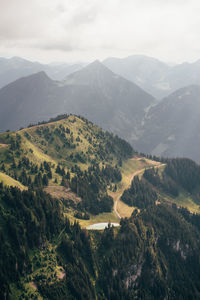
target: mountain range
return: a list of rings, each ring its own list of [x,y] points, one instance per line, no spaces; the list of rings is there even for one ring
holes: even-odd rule
[[[158,100],[161,100],[162,98],[167,96],[176,90],[186,86],[200,84],[200,59],[192,63],[185,62],[180,64],[165,63],[155,58],[143,55],[133,55],[123,58],[117,58],[111,57],[102,61],[103,64],[115,73],[131,81],[139,86]],[[19,57],[15,57],[8,59],[4,58],[0,58],[0,88],[22,77],[30,75],[37,72],[44,71],[52,80],[64,80],[69,75],[81,69],[89,63],[84,62],[70,63],[59,63],[43,64],[36,62],[29,61]]]
[[[118,58],[108,58],[103,61],[103,64],[113,71],[114,73],[118,74],[131,81],[135,83],[145,90],[151,94],[156,98],[160,99],[167,92],[169,92],[169,85],[165,81],[164,76],[169,72],[170,68],[167,64],[160,61],[154,58],[149,57],[140,55],[133,55],[135,56],[130,56],[122,59]]]
[[[96,61],[81,69],[65,76],[64,80],[60,81],[53,80],[48,77],[44,71],[21,78],[3,87],[0,91],[0,103],[1,107],[0,116],[0,131],[13,130],[46,120],[60,114],[71,113],[82,115],[103,128],[118,135],[130,142],[135,149],[142,152],[165,157],[182,156],[191,158],[197,161],[200,161],[198,150],[200,145],[199,134],[199,108],[200,90],[198,85],[189,85],[179,89],[159,101],[146,92],[136,84],[111,71],[100,62]],[[122,59],[124,66],[130,66],[130,70],[136,62],[141,72],[141,76],[146,76],[146,82],[150,87],[152,83],[150,78],[155,79],[157,75],[152,77],[151,73],[145,72],[145,64],[142,64],[145,60],[150,64],[152,69],[159,74],[172,68],[178,72],[185,67],[198,70],[198,62],[193,64],[185,64],[173,67],[170,67],[153,59],[140,57],[133,57],[126,60],[131,63],[126,65]],[[175,82],[181,81],[181,78],[177,75]],[[194,72],[193,78],[197,78],[197,73]],[[117,65],[114,58],[113,65]],[[108,59],[107,63],[113,61]]]
[[[83,115],[103,128],[125,137],[128,139],[129,135],[136,135],[137,128],[142,119],[146,109],[155,101],[153,97],[131,82],[115,74],[97,60],[83,69],[68,76],[65,80],[60,82],[51,80],[43,71],[18,80],[4,87],[0,91],[0,103],[1,107],[0,116],[0,127],[2,131],[8,129],[15,130],[28,125],[28,124],[46,120],[59,114],[68,113],[74,113],[79,115]]]
[[[104,64],[114,72],[135,83],[143,89],[151,94],[160,101],[164,97],[165,97],[177,90],[186,86],[193,85],[200,85],[200,59],[192,63],[170,64],[164,63],[154,58],[146,56],[139,55],[129,56],[129,57],[120,59],[118,58],[109,58],[103,61]]]
[[[4,58],[0,58],[0,88],[22,77],[28,76],[34,73],[40,72],[43,71],[51,78],[55,80],[61,80],[69,74],[78,70],[82,68],[85,64],[81,63],[73,64],[62,63],[46,64],[42,64],[37,62],[33,62],[19,57],[13,57],[9,59]]]

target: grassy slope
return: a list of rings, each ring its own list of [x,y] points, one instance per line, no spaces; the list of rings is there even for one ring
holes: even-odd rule
[[[92,159],[99,163],[101,165],[102,162],[97,153],[101,145],[105,149],[104,139],[101,135],[103,131],[99,128],[91,123],[74,116],[69,116],[68,118],[54,122],[35,126],[18,131],[17,134],[20,135],[22,140],[21,145],[21,151],[20,156],[15,156],[16,164],[24,156],[28,158],[30,161],[39,166],[42,162],[46,161],[55,166],[60,163],[64,166],[66,171],[76,164],[83,170],[86,170],[90,164]],[[10,148],[9,139],[11,137],[15,138],[17,133],[7,132],[0,135],[0,162],[4,163],[7,172],[11,167],[11,162],[6,158]],[[76,148],[70,147],[65,147],[63,142],[58,135],[55,134],[56,129],[61,127],[70,129],[70,133],[65,133],[66,139],[70,139],[73,135],[73,142],[70,143]],[[55,167],[52,170],[53,179],[48,184],[53,185],[56,178],[59,185],[61,181],[61,176],[55,173]],[[72,153],[74,157],[77,154],[85,155],[85,162],[78,161],[69,157]],[[105,161],[114,165],[117,161],[115,155],[110,154]],[[45,129],[48,129],[53,137],[53,141],[49,142],[44,133]],[[37,131],[42,131],[40,136]],[[16,172],[20,173],[17,169]]]
[[[134,207],[130,207],[120,200],[120,197],[124,190],[130,186],[132,179],[136,174],[141,178],[145,168],[150,168],[153,166],[159,168],[159,175],[164,171],[165,165],[148,159],[142,158],[136,161],[136,159],[130,160],[123,164],[123,175],[122,184],[119,190],[115,193],[110,193],[116,202],[117,200],[117,206],[116,208],[121,217],[130,217],[135,208]],[[183,190],[182,190],[177,197],[173,197],[166,194],[162,192],[159,192],[160,200],[166,202],[170,205],[174,203],[178,206],[186,208],[193,213],[200,213],[200,206],[197,204],[195,202],[191,195]],[[133,171],[133,174],[130,172]]]
[[[177,205],[178,206],[187,208],[190,212],[195,213],[200,213],[200,206],[197,204],[196,204],[194,200],[190,194],[183,191],[179,194],[179,196],[175,198],[176,197],[170,197],[170,196],[163,193],[161,194],[161,198],[162,200],[167,202],[168,203],[173,203]]]
[[[4,185],[17,187],[21,189],[22,190],[28,189],[25,186],[18,181],[7,175],[1,172],[0,173],[0,182],[3,182]]]
[[[158,192],[160,196],[160,200],[168,203],[169,204],[175,204],[179,207],[183,207],[187,208],[190,212],[195,213],[200,213],[200,206],[197,204],[195,202],[191,194],[190,194],[182,189],[182,191],[180,192],[178,197],[173,197],[168,194],[158,191]],[[161,176],[161,174],[164,170],[165,166],[161,166],[160,168],[159,166],[159,173]]]
[[[31,149],[33,150],[34,160],[35,161],[41,162],[45,160],[52,163],[56,164],[61,161],[60,160],[55,150],[55,145],[56,145],[60,144],[58,138],[57,139],[55,138],[54,142],[49,146],[48,147],[48,155],[44,153],[46,150],[47,145],[46,144],[42,145],[44,141],[44,140],[43,136],[39,137],[36,132],[37,129],[50,128],[50,130],[54,129],[59,127],[59,125],[63,125],[64,127],[68,127],[75,137],[79,136],[78,135],[77,132],[79,127],[80,129],[83,125],[83,121],[77,118],[75,123],[71,123],[71,121],[75,118],[72,116],[70,116],[69,119],[57,121],[58,122],[49,123],[35,126],[21,130],[19,133],[23,138],[25,138],[26,147]],[[28,140],[23,134],[28,133],[32,140]],[[85,149],[86,151],[86,143],[84,143],[84,147],[79,146],[79,149]],[[68,153],[69,154],[73,153],[71,149]],[[61,151],[63,151],[62,148]]]
[[[135,158],[129,160],[123,164],[122,171],[123,178],[120,184],[118,184],[118,190],[115,192],[108,192],[113,198],[115,202],[115,209],[120,216],[121,217],[130,217],[135,208],[136,207],[131,207],[126,204],[120,200],[120,198],[125,189],[129,188],[129,187],[134,176],[142,177],[143,171],[144,173],[145,168],[150,168],[153,166],[159,169],[159,173],[161,174],[165,168],[165,164],[163,164],[148,159],[142,158]],[[200,213],[200,205],[196,204],[194,200],[190,194],[183,191],[176,197],[172,197],[164,193],[160,193],[160,200],[166,202],[170,204],[174,203],[178,206],[184,207],[194,213]]]
[[[26,148],[30,148],[33,150],[34,160],[40,162],[44,160],[54,163],[58,163],[62,162],[68,168],[72,167],[74,163],[69,157],[71,154],[84,152],[90,159],[98,159],[95,155],[96,149],[102,142],[97,136],[102,130],[98,127],[90,123],[86,124],[84,120],[74,116],[70,116],[66,119],[65,119],[51,123],[35,126],[22,130],[18,132],[25,140],[25,144]],[[52,143],[48,143],[44,138],[44,135],[38,136],[37,129],[42,129],[48,128],[52,131],[59,128],[59,126],[70,129],[70,134],[66,134],[66,138],[70,139],[71,135],[73,136],[73,143],[76,147],[75,149],[71,148],[64,148],[58,136],[54,135],[54,139]],[[82,163],[78,161],[76,164],[83,170],[88,168],[88,163]],[[30,137],[29,141],[24,135],[24,134],[28,133]],[[58,145],[60,147],[59,151],[55,150]],[[75,140],[80,137],[80,142]],[[91,139],[92,143],[88,141]],[[91,153],[86,153],[89,151]],[[94,147],[94,143],[96,144]],[[31,157],[31,153],[29,156]]]

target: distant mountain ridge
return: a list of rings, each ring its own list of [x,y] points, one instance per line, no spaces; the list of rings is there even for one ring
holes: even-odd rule
[[[13,57],[9,59],[4,58],[0,58],[0,88],[22,77],[28,76],[34,73],[40,72],[41,71],[45,71],[48,75],[51,78],[55,80],[60,80],[64,79],[67,75],[78,70],[82,68],[85,64],[79,63],[81,64],[69,64],[65,63],[61,64],[43,64],[36,62],[29,61],[25,59],[18,57]]]
[[[131,81],[136,84],[159,100],[168,95],[176,90],[185,86],[196,84],[200,84],[200,59],[192,63],[170,64],[163,62],[155,58],[143,55],[133,55],[123,58],[119,58],[109,57],[102,61],[103,64],[115,73]],[[18,79],[44,70],[50,78],[54,80],[63,80],[69,75],[84,68],[88,63],[87,62],[71,64],[73,63],[60,63],[44,64],[36,62],[32,62],[19,57],[15,57],[8,59],[4,58],[0,58],[0,88]]]
[[[181,156],[188,157],[200,162],[199,150],[200,143],[199,136],[200,125],[199,121],[200,101],[200,87],[197,85],[192,85],[179,89],[163,99],[158,103],[151,95],[147,93],[134,83],[114,73],[97,60],[80,70],[68,75],[63,81],[55,81],[49,78],[43,71],[17,80],[4,87],[0,91],[0,132],[4,131],[8,129],[15,130],[27,126],[31,123],[36,123],[47,120],[61,114],[70,113],[84,116],[104,129],[114,133],[125,139],[137,150],[143,152],[161,156]],[[172,68],[179,69],[181,66]]]
[[[0,90],[0,103],[1,107],[0,116],[0,131],[10,129],[15,130],[28,125],[28,124],[46,120],[59,114],[68,113],[73,113],[85,116],[90,120],[102,127],[128,139],[130,134],[136,134],[137,128],[143,117],[146,109],[155,102],[154,98],[133,83],[115,74],[98,61],[95,61],[83,69],[68,76],[64,81],[60,82],[51,80],[44,72],[41,72],[18,80],[8,85]]]
[[[108,58],[102,62],[114,72],[122,76],[127,79],[132,81],[138,85],[143,89],[151,94],[159,100],[169,95],[176,90],[184,87],[190,85],[196,85],[200,84],[200,59],[192,63],[184,63],[178,64],[171,66],[158,60],[154,58],[142,55],[134,55],[122,59],[116,58]]]
[[[114,72],[135,83],[148,92],[153,95],[157,98],[161,98],[163,94],[164,87],[157,88],[156,83],[160,82],[165,74],[169,71],[170,67],[166,64],[154,58],[141,55],[134,55],[122,59],[116,58],[108,58],[102,62],[105,65]]]

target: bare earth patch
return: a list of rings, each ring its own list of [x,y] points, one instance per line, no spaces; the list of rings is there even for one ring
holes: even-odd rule
[[[144,163],[151,164],[155,166],[160,165],[160,162],[155,161],[144,157],[141,157],[137,155],[134,156],[134,157],[129,160],[135,160],[140,161]]]
[[[135,207],[131,207],[126,204],[120,200],[118,200],[117,204],[117,208],[120,213],[120,217],[122,218],[127,217],[129,218],[132,214],[135,209]]]
[[[36,290],[37,290],[37,288],[36,284],[32,281],[31,283],[30,281],[30,285]]]
[[[9,145],[8,144],[0,143],[0,147],[3,148],[7,148]]]
[[[75,203],[78,203],[83,200],[79,197],[68,188],[67,188],[63,186],[49,186],[44,189],[47,193],[48,193],[53,197],[59,199],[64,198],[62,199],[71,200]]]
[[[60,266],[59,266],[57,271],[58,273],[58,278],[61,280],[63,280],[66,274],[65,273],[64,269]]]

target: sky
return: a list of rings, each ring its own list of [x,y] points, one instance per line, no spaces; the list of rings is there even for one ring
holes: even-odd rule
[[[137,54],[151,56],[167,62],[180,63],[186,61],[191,62],[200,59],[200,0],[195,0],[2,0],[0,4],[0,57],[6,57],[19,56],[34,61],[46,63],[57,61],[68,62],[102,60],[108,57],[124,57]]]

